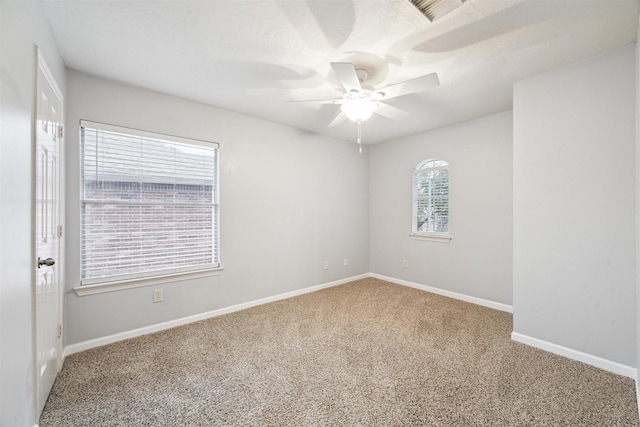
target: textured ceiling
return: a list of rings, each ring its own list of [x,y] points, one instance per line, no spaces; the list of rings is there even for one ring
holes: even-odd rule
[[[427,91],[394,99],[388,103],[408,111],[411,115],[397,122],[376,114],[363,124],[363,143],[378,143],[508,109],[512,106],[512,84],[524,78],[635,42],[640,0],[470,0],[452,13],[431,24],[406,0],[184,0],[162,1],[146,0],[41,0],[66,66],[88,73],[315,132],[354,141],[357,126],[348,120],[336,128],[327,127],[338,111],[339,106],[285,102],[289,100],[337,98],[343,94],[329,63],[333,61],[350,62],[369,71],[369,83],[379,87],[437,71],[441,86]]]

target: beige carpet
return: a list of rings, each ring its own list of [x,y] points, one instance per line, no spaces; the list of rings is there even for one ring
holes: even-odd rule
[[[639,425],[633,380],[510,341],[512,318],[509,314],[373,279],[367,279],[68,356],[42,414],[40,426],[393,426],[416,425],[439,426],[600,426]]]

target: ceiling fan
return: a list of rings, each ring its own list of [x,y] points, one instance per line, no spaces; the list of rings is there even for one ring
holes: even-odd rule
[[[326,104],[336,104],[341,105],[339,113],[328,126],[332,127],[340,125],[347,118],[358,124],[358,144],[361,145],[361,122],[366,120],[374,113],[395,120],[400,120],[406,117],[409,113],[384,102],[390,99],[414,93],[421,92],[439,85],[439,80],[436,73],[432,73],[376,89],[372,86],[366,83],[368,72],[364,69],[357,69],[352,63],[340,62],[332,62],[330,64],[345,92],[341,98],[324,100],[304,101],[299,102],[312,102]]]

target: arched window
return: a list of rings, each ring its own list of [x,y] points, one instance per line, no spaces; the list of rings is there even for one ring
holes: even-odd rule
[[[443,160],[435,159],[430,159],[420,163],[414,170],[413,175],[413,221],[412,234],[420,236],[449,238],[449,164]]]

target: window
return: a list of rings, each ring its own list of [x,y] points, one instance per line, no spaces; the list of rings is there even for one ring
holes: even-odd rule
[[[413,171],[413,219],[412,236],[419,237],[433,238],[436,240],[449,241],[449,164],[443,160],[432,159],[420,163]]]
[[[118,282],[219,268],[218,144],[150,133],[142,131],[83,121],[81,125],[81,285]]]

